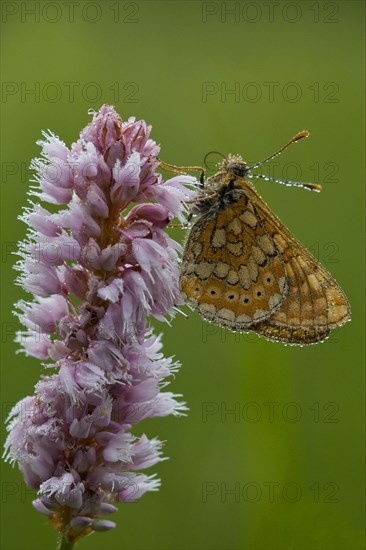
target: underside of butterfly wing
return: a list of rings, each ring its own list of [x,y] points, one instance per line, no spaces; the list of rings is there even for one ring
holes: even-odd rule
[[[277,311],[266,320],[256,325],[253,330],[269,339],[286,343],[302,345],[320,342],[327,338],[331,329],[341,326],[350,319],[350,308],[347,298],[337,283],[318,261],[299,243],[278,219],[269,211],[259,211],[261,205],[256,204],[256,212],[262,223],[277,246],[285,265],[288,290],[286,297]]]
[[[197,220],[190,232],[184,251],[180,282],[181,289],[188,303],[206,319],[235,331],[251,330],[260,322],[269,318],[279,309],[285,298],[288,289],[285,267],[282,259],[273,240],[264,227],[260,225],[253,206],[244,193],[240,199],[230,206],[213,213],[209,212]]]

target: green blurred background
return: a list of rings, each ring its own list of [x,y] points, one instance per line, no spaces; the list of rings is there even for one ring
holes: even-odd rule
[[[165,452],[171,459],[153,468],[164,481],[160,492],[146,495],[138,503],[121,506],[115,531],[81,540],[80,549],[182,550],[235,549],[364,549],[364,351],[363,296],[364,164],[364,2],[188,2],[152,1],[128,2],[2,2],[3,79],[2,112],[2,336],[2,420],[13,403],[31,392],[41,372],[39,361],[16,354],[12,306],[23,294],[14,284],[14,242],[24,237],[25,227],[17,218],[26,202],[29,177],[25,170],[39,149],[35,142],[48,127],[69,145],[91,118],[86,112],[106,102],[114,104],[124,119],[132,114],[153,124],[153,136],[162,146],[161,158],[174,164],[202,164],[204,155],[212,150],[242,154],[250,162],[267,156],[299,130],[308,129],[312,136],[276,159],[275,176],[323,182],[323,192],[319,195],[258,180],[256,188],[294,234],[317,255],[344,288],[352,304],[353,320],[323,344],[304,348],[286,347],[247,335],[239,337],[206,324],[193,312],[188,320],[179,315],[171,327],[155,324],[164,334],[165,353],[174,355],[184,364],[170,387],[183,395],[191,410],[186,418],[166,418],[143,422],[136,430],[166,440]],[[33,495],[25,490],[18,470],[2,464],[2,549],[54,549],[56,534],[30,505]],[[182,242],[185,232],[177,229],[171,233]]]

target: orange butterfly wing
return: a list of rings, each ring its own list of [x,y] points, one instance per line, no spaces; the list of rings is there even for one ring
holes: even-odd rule
[[[287,291],[286,271],[276,245],[266,229],[261,225],[252,204],[243,192],[239,200],[231,205],[216,212],[210,212],[198,219],[191,230],[184,250],[180,281],[181,289],[188,303],[206,319],[217,324],[225,326],[235,331],[253,329],[259,322],[269,318],[278,309],[285,298]]]

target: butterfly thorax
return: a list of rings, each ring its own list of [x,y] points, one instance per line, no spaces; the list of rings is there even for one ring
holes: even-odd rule
[[[208,214],[216,215],[219,210],[229,207],[239,200],[245,194],[244,190],[245,184],[250,185],[249,181],[244,181],[245,176],[249,172],[249,168],[242,158],[238,156],[229,156],[220,166],[219,171],[205,181],[204,186],[199,192],[196,203],[192,210],[192,214]]]

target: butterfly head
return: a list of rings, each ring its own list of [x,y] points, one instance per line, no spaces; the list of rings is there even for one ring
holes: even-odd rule
[[[244,177],[249,173],[249,165],[245,162],[241,156],[237,156],[229,155],[221,164],[221,169],[226,172],[235,176]]]

